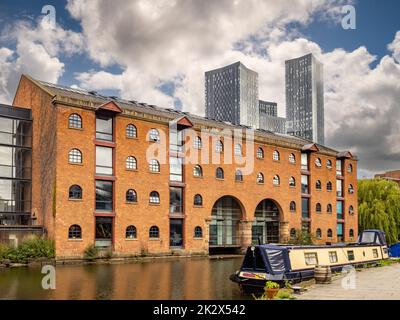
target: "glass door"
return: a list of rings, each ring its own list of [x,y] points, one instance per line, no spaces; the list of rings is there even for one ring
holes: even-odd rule
[[[170,246],[173,247],[182,247],[183,245],[183,220],[181,219],[171,219],[170,222]]]
[[[95,243],[95,246],[101,248],[107,248],[112,246],[113,232],[113,218],[111,217],[96,217]]]

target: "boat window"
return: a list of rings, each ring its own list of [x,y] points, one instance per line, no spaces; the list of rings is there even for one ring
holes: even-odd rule
[[[363,232],[360,238],[361,238],[359,242],[363,244],[364,243],[374,243],[375,241],[375,232]]]
[[[333,251],[329,252],[329,258],[331,263],[336,263],[338,262],[337,253],[336,251]]]
[[[307,265],[317,265],[318,263],[317,253],[305,253],[305,261]]]
[[[265,266],[264,261],[260,252],[260,249],[256,247],[254,251],[254,252],[249,248],[246,255],[243,263],[242,268],[256,270],[261,270],[265,271],[266,267]]]
[[[378,252],[378,250],[377,249],[373,249],[373,256],[374,258],[378,258],[379,257]]]
[[[347,250],[348,260],[350,261],[354,261],[355,259],[354,252],[353,250],[349,250],[348,252]]]

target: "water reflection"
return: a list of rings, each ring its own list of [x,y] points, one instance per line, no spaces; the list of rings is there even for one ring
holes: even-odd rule
[[[56,290],[42,290],[41,285],[42,275],[39,268],[26,268],[0,269],[0,299],[57,299],[62,300],[91,299],[166,299],[170,300],[179,299],[243,299],[237,286],[229,280],[229,275],[240,267],[242,258],[233,258],[220,260],[198,259],[181,259],[166,261],[154,260],[150,262],[123,264],[95,265],[63,266],[57,266],[56,285]]]

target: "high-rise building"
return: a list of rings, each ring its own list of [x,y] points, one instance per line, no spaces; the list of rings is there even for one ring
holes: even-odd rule
[[[259,101],[259,107],[260,113],[266,114],[266,115],[274,117],[277,117],[277,103],[275,102],[271,102],[260,100]]]
[[[320,144],[324,144],[324,94],[323,71],[323,64],[318,61],[311,53],[302,57],[286,61],[286,105],[287,133],[293,135],[308,139]]]
[[[205,85],[206,117],[212,119],[230,122],[237,125],[245,125],[256,129],[259,125],[258,73],[247,68],[240,62],[235,63],[215,70],[209,71],[205,73]]]
[[[269,102],[260,100],[259,103],[259,129],[261,129],[282,134],[286,133],[286,118],[278,117],[277,114],[277,103],[273,102]]]

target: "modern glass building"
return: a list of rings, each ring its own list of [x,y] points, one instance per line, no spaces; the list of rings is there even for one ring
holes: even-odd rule
[[[318,61],[311,53],[302,57],[286,61],[286,103],[287,133],[296,136],[313,141],[320,144],[324,144],[324,93],[323,70],[323,64]]]
[[[255,129],[259,127],[259,114],[258,73],[247,68],[240,62],[238,62],[231,65],[218,69],[206,72],[205,75],[205,85],[206,117],[212,119],[230,122],[237,125],[243,125],[251,127]]]
[[[265,130],[278,133],[286,134],[286,118],[278,117],[277,114],[277,103],[273,102],[269,102],[260,100],[259,103],[259,129]]]
[[[259,100],[259,108],[260,114],[265,114],[269,116],[276,117],[278,116],[277,109],[277,103],[275,102],[270,102],[262,100]]]

